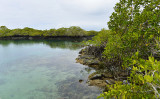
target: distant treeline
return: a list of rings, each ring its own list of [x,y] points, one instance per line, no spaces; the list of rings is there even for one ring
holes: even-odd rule
[[[16,36],[89,36],[98,34],[98,31],[90,30],[92,31],[87,31],[77,26],[72,26],[68,28],[64,28],[64,27],[57,29],[43,30],[39,30],[27,27],[26,27],[22,29],[16,28],[18,29],[9,29],[5,26],[1,26],[0,29],[0,37]]]

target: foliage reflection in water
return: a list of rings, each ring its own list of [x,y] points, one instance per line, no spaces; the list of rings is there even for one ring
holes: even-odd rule
[[[78,55],[78,53],[82,47],[81,47],[80,43],[71,41],[43,40],[44,41],[34,40],[35,41],[30,40],[28,41],[24,40],[8,41],[4,41],[0,40],[0,98],[3,99],[92,99],[96,98],[100,92],[98,88],[87,86],[86,81],[89,74],[86,70],[85,72],[85,68],[82,64],[75,63],[75,59]],[[82,79],[81,83],[80,84],[80,79]],[[84,72],[79,72],[82,71]]]

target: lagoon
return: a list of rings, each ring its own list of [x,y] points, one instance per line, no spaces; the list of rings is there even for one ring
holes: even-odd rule
[[[87,85],[87,81],[88,75],[95,71],[90,68],[86,66],[76,63],[76,59],[78,56],[78,52],[83,48],[79,42],[71,40],[0,40],[0,99],[95,99],[102,92],[99,88]]]

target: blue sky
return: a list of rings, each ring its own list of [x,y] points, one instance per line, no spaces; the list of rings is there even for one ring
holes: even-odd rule
[[[0,0],[0,26],[4,25],[11,29],[16,28],[20,28],[29,27],[42,30],[47,29],[65,27],[75,26],[79,26],[84,29],[87,30],[100,30],[103,28],[107,28],[107,22],[109,21],[109,17],[114,10],[112,9],[119,0]]]

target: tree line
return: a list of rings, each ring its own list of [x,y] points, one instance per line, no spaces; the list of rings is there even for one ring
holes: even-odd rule
[[[18,29],[9,29],[5,26],[1,26],[0,29],[0,37],[15,36],[90,36],[98,34],[98,31],[94,31],[94,30],[87,31],[77,26],[72,26],[68,28],[64,28],[64,27],[57,29],[41,30],[34,29],[32,28],[26,27],[22,29],[16,28]]]

